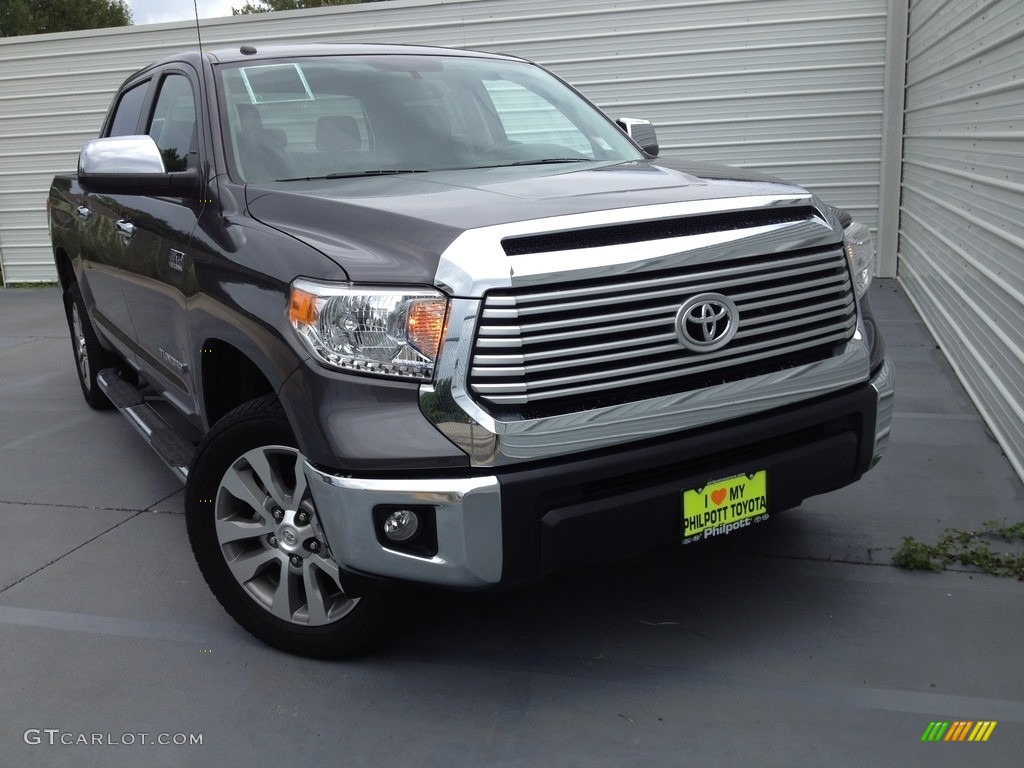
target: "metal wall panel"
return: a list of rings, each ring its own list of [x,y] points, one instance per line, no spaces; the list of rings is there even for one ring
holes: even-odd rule
[[[520,54],[551,67],[614,116],[649,117],[658,128],[663,153],[754,168],[806,184],[832,203],[845,207],[874,229],[878,216],[887,0],[566,0],[555,5],[547,0],[392,0],[388,2],[202,21],[202,47],[329,41],[426,43]],[[51,175],[74,168],[80,144],[96,135],[114,89],[129,73],[169,53],[197,44],[194,26],[186,22],[0,40],[0,259],[8,282],[53,279],[43,205]]]
[[[1021,77],[1024,54],[1024,5],[1017,0],[918,0],[910,3],[899,273],[907,291],[1020,475],[1024,478],[1024,81]]]

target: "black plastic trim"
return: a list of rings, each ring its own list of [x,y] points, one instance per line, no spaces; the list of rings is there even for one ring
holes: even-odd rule
[[[870,467],[878,396],[868,384],[853,390],[753,418],[745,418],[618,451],[584,455],[573,461],[500,474],[503,515],[503,583],[530,580],[548,573],[680,541],[680,494],[683,489],[700,487],[710,481],[757,470],[767,470],[770,513],[799,505],[805,498],[841,488],[857,480]]]

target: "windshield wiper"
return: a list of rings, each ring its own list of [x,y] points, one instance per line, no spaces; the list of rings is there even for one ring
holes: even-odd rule
[[[367,176],[375,176],[392,175],[414,173],[426,173],[429,169],[372,169],[370,170],[336,172],[320,176],[313,176],[278,179],[276,181],[284,182],[299,181],[308,181],[326,179],[336,179]]]
[[[338,172],[328,174],[323,178],[332,179],[363,176],[369,176],[392,175],[412,173],[427,173],[428,169],[374,169],[358,171]]]
[[[516,161],[507,165],[516,166],[542,164],[575,163],[582,162],[591,162],[591,159],[587,158],[544,158],[546,159],[528,160]]]

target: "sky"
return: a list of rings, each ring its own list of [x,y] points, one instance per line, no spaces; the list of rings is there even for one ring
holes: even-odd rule
[[[126,0],[132,12],[135,25],[151,24],[195,19],[193,0]],[[245,4],[245,0],[198,0],[198,11],[200,19],[230,16],[232,7],[240,7]]]

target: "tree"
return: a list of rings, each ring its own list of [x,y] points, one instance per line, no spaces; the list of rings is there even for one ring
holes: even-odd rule
[[[0,37],[72,31],[132,25],[133,21],[131,11],[126,0],[1,0],[0,5]]]
[[[232,8],[233,15],[239,15],[278,11],[315,8],[347,4],[357,4],[362,0],[248,0],[242,8]]]

